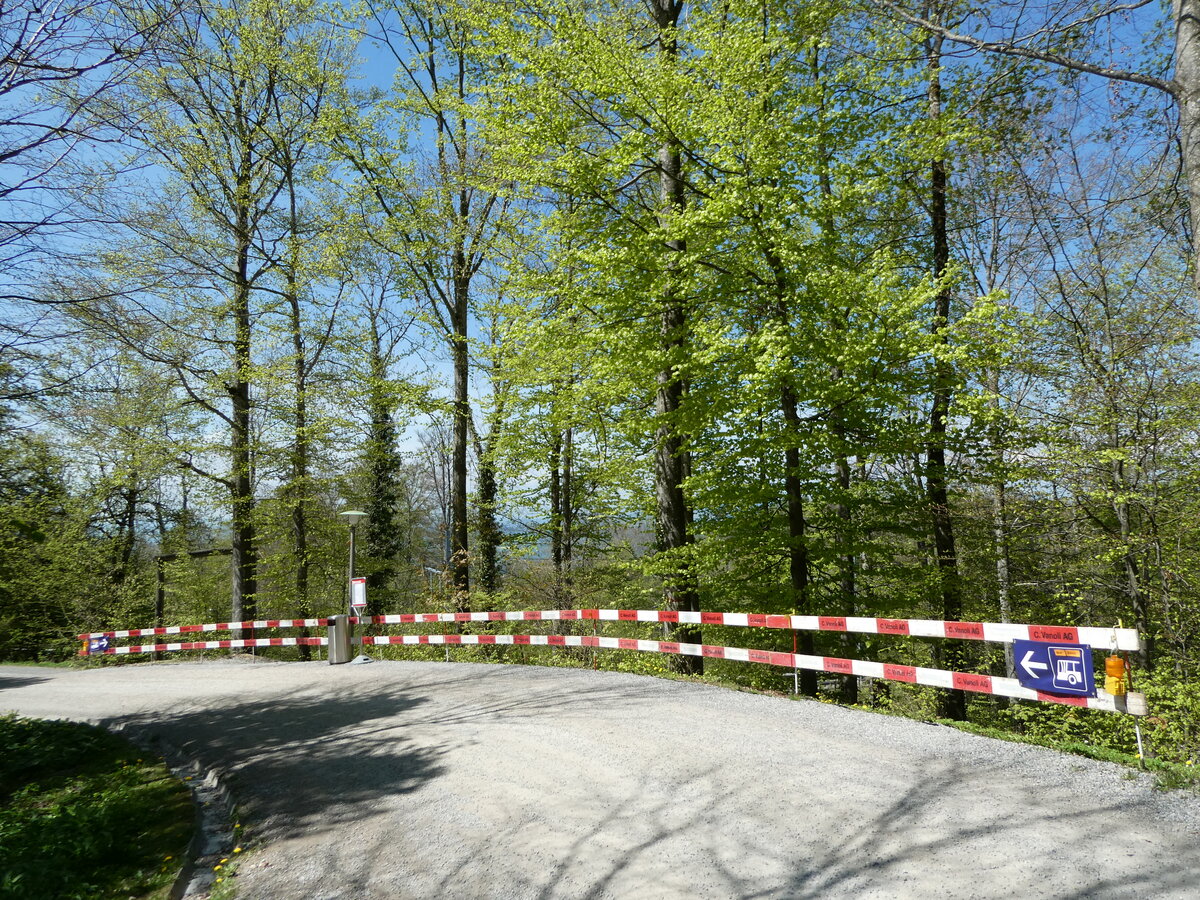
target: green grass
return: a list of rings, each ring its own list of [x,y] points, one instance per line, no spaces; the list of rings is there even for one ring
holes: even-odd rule
[[[159,900],[166,897],[178,871],[192,831],[193,813],[190,792],[168,772],[164,763],[101,729],[78,723],[25,719],[11,715],[0,717],[0,898],[86,900]]]

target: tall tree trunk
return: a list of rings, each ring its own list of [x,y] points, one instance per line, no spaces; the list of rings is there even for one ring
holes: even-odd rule
[[[479,583],[483,590],[489,594],[495,594],[500,586],[498,560],[498,552],[503,536],[496,517],[496,508],[498,493],[497,475],[493,458],[495,443],[498,438],[499,418],[494,416],[487,441],[479,460],[479,560],[480,564]]]
[[[942,617],[947,620],[959,620],[962,614],[962,599],[954,534],[947,489],[946,450],[947,418],[952,397],[953,372],[949,363],[939,358],[934,363],[932,394],[926,460],[926,487],[933,520],[933,536],[942,605]],[[949,265],[949,251],[947,209],[947,169],[944,156],[940,150],[931,164],[931,226],[933,246],[933,274],[936,279],[945,279]],[[926,41],[929,70],[928,115],[936,124],[941,117],[941,85],[940,78],[942,37],[932,34]],[[940,667],[957,671],[962,669],[965,657],[960,642],[947,640],[938,645],[935,659]],[[943,284],[936,295],[932,331],[940,340],[949,322],[951,294],[949,287]],[[939,694],[940,714],[946,718],[963,721],[966,716],[965,698],[960,690],[947,690]]]
[[[393,418],[393,404],[387,388],[388,367],[383,346],[379,310],[372,309],[370,322],[368,409],[370,417],[367,458],[370,474],[370,489],[366,504],[365,548],[367,587],[367,616],[385,615],[392,600],[396,573],[396,560],[403,548],[400,524],[397,520],[400,503],[402,464],[396,446],[396,430]]]
[[[833,409],[831,427],[836,446],[835,473],[837,500],[835,511],[837,521],[838,567],[841,615],[852,616],[856,613],[856,559],[853,551],[852,514],[849,497],[852,478],[850,464],[846,450],[846,412],[844,404]],[[833,185],[830,172],[832,160],[825,141],[824,118],[826,107],[826,91],[822,77],[819,45],[814,42],[810,49],[810,64],[814,82],[819,88],[818,106],[822,121],[818,134],[819,167],[818,172],[819,189],[824,205],[820,217],[822,240],[826,253],[832,259],[837,252],[838,236],[833,210]],[[852,705],[858,701],[858,677],[853,675],[842,676],[841,701]],[[859,640],[849,632],[841,637],[840,642],[847,656],[853,658],[858,655]],[[840,365],[833,365],[830,379],[836,384],[843,380],[844,373]],[[840,329],[848,317],[848,313],[839,312],[834,324]]]
[[[559,578],[560,584],[560,602],[563,608],[572,608],[574,600],[572,567],[573,559],[574,515],[573,490],[573,428],[567,428],[563,440],[562,467],[562,493],[560,506],[561,518],[561,569]]]
[[[573,549],[572,544],[573,516],[572,489],[572,455],[573,433],[569,427],[564,432],[556,433],[551,447],[550,462],[551,546],[554,571],[554,598],[556,609],[570,609],[573,603],[571,570]]]
[[[785,488],[789,541],[789,578],[794,612],[798,615],[811,615],[810,572],[804,508],[803,485],[800,475],[800,453],[793,437],[789,437],[789,443],[785,450]],[[790,436],[798,435],[800,423],[797,400],[790,386],[784,386],[781,396],[782,413]],[[807,696],[816,696],[818,691],[817,674],[814,670],[802,669],[799,676],[800,692]],[[806,655],[814,654],[814,641],[811,631],[799,632],[797,651]]]
[[[308,539],[309,471],[310,441],[307,412],[307,370],[299,300],[294,272],[289,275],[288,296],[291,312],[291,325],[293,336],[295,395],[293,414],[294,424],[292,471],[292,507],[291,512],[295,559],[294,585],[296,594],[296,614],[303,619],[312,615],[309,587],[310,552]],[[301,658],[307,660],[310,656],[310,648],[303,645],[300,649]],[[306,629],[301,636],[308,636]]]
[[[1200,0],[1172,0],[1175,32],[1173,85],[1179,110],[1179,136],[1184,175],[1187,182],[1189,202],[1189,220],[1191,233],[1193,286],[1197,297],[1200,298],[1200,267],[1196,261],[1196,245],[1200,237]]]
[[[136,545],[136,531],[137,507],[140,500],[140,492],[137,487],[138,478],[135,472],[129,479],[131,486],[123,487],[120,492],[123,502],[118,527],[117,559],[111,576],[114,584],[122,584],[127,579]]]
[[[235,228],[236,246],[236,265],[233,295],[233,312],[235,328],[234,353],[234,379],[227,387],[232,407],[231,426],[232,572],[231,616],[233,621],[253,620],[257,614],[257,559],[254,509],[250,382],[252,360],[249,261],[251,238],[248,208],[239,206]],[[244,159],[244,176],[240,179],[242,190],[248,193],[250,162]],[[246,631],[242,637],[253,638],[252,632]]]
[[[469,284],[465,254],[460,243],[454,253],[454,270],[452,323],[453,403],[451,480],[451,562],[455,606],[460,611],[470,611],[469,557],[467,508],[469,407],[469,364],[467,339]]]
[[[1140,568],[1133,544],[1133,533],[1129,502],[1123,498],[1131,488],[1127,483],[1124,461],[1114,460],[1112,464],[1112,477],[1114,493],[1113,508],[1118,525],[1122,546],[1122,566],[1125,583],[1125,590],[1134,614],[1135,626],[1144,639],[1143,648],[1137,652],[1138,663],[1145,671],[1150,671],[1153,663],[1153,637],[1150,626],[1146,593],[1141,587]]]
[[[841,615],[856,616],[857,586],[857,561],[854,552],[853,517],[849,497],[852,479],[850,463],[845,451],[845,437],[846,431],[843,413],[837,412],[834,426],[834,436],[839,446],[835,464],[837,484],[839,495],[835,511],[838,524],[838,542],[840,546],[838,560],[841,601]],[[848,704],[858,703],[858,677],[854,675],[843,676],[841,701]],[[855,635],[847,634],[843,636],[843,644],[851,658],[857,656],[859,642]],[[834,376],[840,379],[841,374],[839,369]]]
[[[995,472],[992,495],[992,519],[993,549],[997,579],[998,614],[1002,623],[1012,622],[1011,597],[1011,580],[1009,563],[1006,457],[1003,437],[1000,432],[1001,426],[997,425],[993,430],[992,453]],[[998,423],[1001,413],[1001,403],[999,393],[999,369],[993,368],[987,372],[989,395],[994,414]],[[1013,644],[1005,644],[1005,668],[1007,677],[1015,677],[1015,662]]]
[[[691,541],[690,529],[691,513],[683,489],[689,464],[683,431],[677,418],[685,395],[685,382],[670,360],[677,359],[689,340],[687,314],[674,283],[678,260],[686,251],[686,240],[676,237],[667,240],[667,286],[661,299],[660,335],[667,362],[657,375],[656,412],[655,489],[658,532],[662,551],[676,555],[672,571],[664,577],[664,605],[667,610],[699,611],[699,600],[689,563],[679,557]],[[680,146],[674,138],[667,137],[658,150],[661,223],[668,235],[678,227],[673,220],[683,211],[686,202]],[[651,8],[659,32],[660,52],[671,61],[678,56],[678,48],[675,33],[683,7],[681,0],[653,0]],[[680,672],[699,675],[703,670],[703,657],[682,655],[674,658]],[[669,630],[677,641],[700,643],[700,628],[693,625],[682,625]]]
[[[308,531],[310,434],[308,426],[307,361],[299,288],[299,249],[301,241],[293,161],[288,155],[284,161],[289,203],[289,230],[291,244],[285,276],[285,293],[289,308],[292,343],[294,388],[291,489],[292,501],[291,515],[295,558],[294,580],[296,615],[307,619],[312,613],[309,591],[309,556]],[[301,659],[307,661],[311,655],[311,648],[302,644],[299,649]],[[301,629],[301,637],[309,637],[309,629]]]
[[[561,603],[561,594],[563,559],[562,486],[561,464],[562,454],[562,433],[556,432],[552,441],[549,456],[550,473],[549,484],[549,492],[551,524],[551,552],[554,575],[554,584],[553,591],[555,607],[564,608]]]

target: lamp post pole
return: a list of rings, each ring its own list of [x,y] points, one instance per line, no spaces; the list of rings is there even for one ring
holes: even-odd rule
[[[329,664],[344,664],[352,661],[353,627],[351,623],[353,614],[356,543],[356,525],[366,517],[366,513],[358,510],[348,510],[339,514],[347,519],[350,531],[347,589],[347,605],[345,613],[331,617],[329,621]]]
[[[353,599],[353,582],[355,577],[356,563],[356,526],[368,516],[365,512],[358,510],[347,510],[339,514],[348,521],[350,532],[349,559],[347,587],[348,610],[352,612],[350,605]]]

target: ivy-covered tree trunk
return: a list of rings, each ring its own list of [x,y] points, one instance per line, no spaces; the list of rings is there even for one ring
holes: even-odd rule
[[[455,249],[454,256],[455,275],[453,287],[452,332],[450,336],[453,370],[451,490],[451,525],[450,558],[455,607],[460,611],[470,611],[469,544],[469,525],[467,517],[468,479],[468,437],[470,421],[469,388],[469,361],[467,336],[470,280],[467,271],[466,256],[461,246]]]
[[[932,401],[929,419],[929,435],[926,448],[925,484],[933,525],[933,538],[943,619],[960,620],[963,607],[955,538],[948,497],[946,455],[947,420],[953,392],[953,373],[950,363],[939,357],[933,363]],[[943,150],[939,148],[930,165],[930,216],[933,256],[933,274],[940,284],[936,296],[931,329],[941,342],[950,317],[951,290],[944,282],[949,269],[949,246],[947,212],[947,168]],[[925,42],[929,69],[928,116],[936,124],[941,117],[941,36],[931,34]],[[965,655],[959,642],[947,639],[936,647],[936,659],[939,667],[960,671],[964,666]],[[967,715],[963,691],[950,690],[939,693],[940,714],[945,718],[964,720]]]
[[[573,541],[573,430],[569,428],[564,432],[555,434],[550,455],[551,550],[554,570],[554,599],[556,608],[565,609],[572,608],[573,600],[572,571]]]
[[[787,505],[789,578],[794,612],[799,615],[813,615],[810,586],[811,580],[806,518],[804,508],[803,482],[800,476],[800,451],[796,443],[800,422],[796,397],[791,387],[785,385],[781,393],[781,411],[790,436],[788,445],[785,449],[785,469],[784,482]],[[800,692],[807,696],[816,696],[818,691],[817,676],[814,670],[802,669],[799,678]],[[812,655],[815,649],[812,631],[798,632],[797,650],[804,655]]]
[[[667,610],[699,610],[699,600],[690,566],[682,556],[691,539],[689,531],[691,512],[683,489],[688,467],[687,449],[679,415],[685,396],[685,383],[674,361],[680,359],[688,337],[687,311],[674,282],[680,259],[687,249],[685,239],[669,236],[666,243],[668,281],[661,299],[660,327],[661,345],[666,362],[657,375],[655,410],[658,421],[655,451],[655,493],[660,550],[673,556],[668,573],[664,575],[663,600]],[[679,227],[676,219],[686,205],[681,148],[676,140],[667,138],[658,151],[660,223],[668,235]],[[684,3],[673,0],[655,0],[652,9],[660,34],[660,51],[672,60],[679,54],[675,34]],[[702,657],[681,655],[674,658],[681,673],[699,674],[704,670]],[[672,630],[678,640],[699,643],[699,626],[680,626]]]
[[[311,500],[310,467],[311,442],[308,417],[308,358],[303,325],[299,280],[301,238],[294,161],[290,148],[285,147],[280,163],[284,170],[287,189],[290,247],[284,266],[284,295],[287,305],[292,346],[293,401],[292,418],[293,426],[290,483],[287,489],[290,498],[294,561],[295,613],[300,618],[311,618],[309,529]],[[307,661],[311,656],[311,647],[301,644],[299,651],[301,659]],[[303,628],[300,637],[310,637],[309,629]]]
[[[227,387],[232,406],[231,427],[231,476],[229,480],[232,503],[232,591],[231,616],[233,621],[253,620],[256,616],[257,570],[256,532],[254,518],[253,466],[250,383],[253,362],[252,358],[249,259],[251,244],[249,209],[239,204],[234,234],[237,244],[232,301],[235,330],[233,370],[235,378]],[[239,181],[248,194],[249,172],[253,162],[245,153],[242,160],[244,168]],[[252,632],[243,632],[243,638],[253,638]]]
[[[396,561],[403,549],[404,542],[398,517],[401,492],[402,462],[398,451],[392,403],[385,387],[388,374],[379,318],[373,309],[368,365],[370,376],[367,401],[370,420],[366,452],[369,471],[370,485],[366,503],[365,552],[367,587],[367,616],[386,615],[394,598],[393,587],[397,572]]]
[[[479,501],[479,587],[490,595],[495,594],[500,588],[498,557],[498,552],[503,536],[496,517],[496,507],[498,496],[498,485],[495,468],[488,449],[480,460],[478,497]]]

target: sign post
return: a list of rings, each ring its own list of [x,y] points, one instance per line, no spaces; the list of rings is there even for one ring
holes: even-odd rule
[[[364,577],[356,577],[351,579],[351,593],[350,608],[353,615],[360,616],[365,612],[367,604],[366,591],[366,585],[367,579]]]
[[[1090,646],[1081,644],[1050,643],[1017,639],[1013,643],[1017,677],[1020,684],[1028,688],[1048,693],[1076,696],[1095,697],[1096,692]]]

